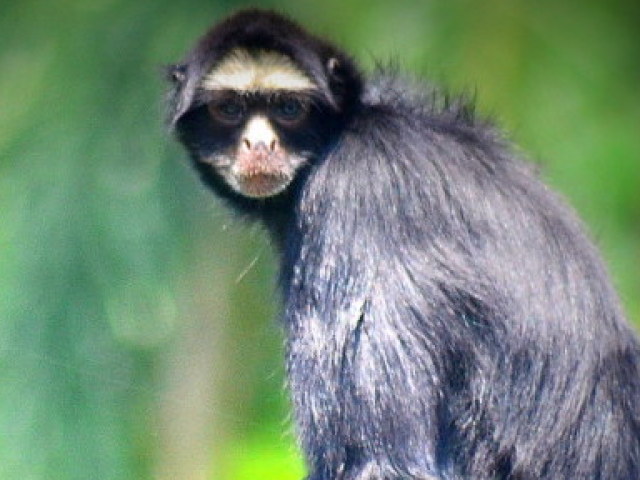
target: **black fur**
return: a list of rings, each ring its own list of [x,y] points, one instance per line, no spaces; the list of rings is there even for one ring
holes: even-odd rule
[[[602,263],[573,213],[519,160],[491,127],[474,119],[468,104],[450,101],[430,89],[416,89],[392,75],[376,74],[361,91],[362,80],[350,58],[276,14],[254,10],[238,13],[209,32],[176,71],[169,119],[183,139],[199,124],[193,116],[197,87],[203,76],[227,49],[243,44],[288,53],[320,85],[334,132],[323,134],[324,146],[285,194],[258,202],[226,192],[202,171],[206,181],[245,213],[251,211],[266,223],[280,248],[288,383],[293,399],[297,429],[313,480],[471,479],[476,480],[640,479],[640,348],[623,315]],[[199,154],[197,141],[185,142],[193,157]]]

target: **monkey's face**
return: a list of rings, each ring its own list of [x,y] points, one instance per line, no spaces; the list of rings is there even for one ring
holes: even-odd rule
[[[316,88],[312,81],[282,53],[236,49],[223,58],[204,78],[199,88],[197,104],[183,125],[182,134],[185,144],[189,145],[201,170],[216,176],[235,192],[250,198],[265,198],[277,195],[287,188],[301,168],[319,152],[326,140],[327,125],[323,125],[323,110],[314,93]]]
[[[266,93],[261,92],[253,93],[225,90],[211,91],[211,97],[207,104],[207,112],[210,118],[211,136],[217,139],[218,149],[204,154],[200,161],[210,165],[233,190],[248,197],[257,198],[273,196],[283,191],[293,179],[298,169],[308,161],[311,151],[305,151],[303,146],[294,144],[296,131],[309,127],[308,122],[310,107],[304,96],[295,95],[290,92]]]

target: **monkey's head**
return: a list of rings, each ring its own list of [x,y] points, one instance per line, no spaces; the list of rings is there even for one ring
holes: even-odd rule
[[[361,89],[360,75],[350,59],[330,44],[307,33],[294,23],[274,13],[260,10],[247,10],[236,14],[209,30],[199,41],[183,62],[170,68],[169,75],[173,85],[169,101],[168,120],[191,155],[204,180],[220,194],[242,202],[262,201],[284,194],[306,166],[321,158],[335,136],[344,126],[359,100]]]

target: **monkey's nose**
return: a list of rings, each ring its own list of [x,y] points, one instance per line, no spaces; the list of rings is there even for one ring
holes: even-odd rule
[[[242,134],[242,148],[248,151],[262,151],[270,153],[275,152],[279,146],[278,138],[276,133],[267,118],[260,116],[255,116],[249,120]]]
[[[265,151],[270,153],[275,152],[278,147],[278,142],[276,138],[273,138],[268,145],[263,141],[258,141],[254,143],[250,139],[245,137],[243,140],[243,145],[246,150],[251,151]]]

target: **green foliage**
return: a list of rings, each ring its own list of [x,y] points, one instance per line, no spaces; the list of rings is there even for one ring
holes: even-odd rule
[[[227,478],[237,480],[271,479],[286,480],[300,480],[304,475],[304,467],[297,452],[291,446],[291,439],[282,436],[275,438],[272,432],[267,431],[263,432],[257,432],[248,438],[244,438],[228,446],[228,454],[225,461]]]
[[[194,39],[213,21],[246,2],[85,0],[25,1],[0,4],[0,376],[0,478],[49,479],[142,479],[146,478],[293,479],[302,476],[302,467],[285,432],[286,394],[281,390],[280,342],[273,318],[277,310],[273,260],[260,232],[235,223],[198,184],[179,150],[167,137],[162,124],[162,65],[179,58]],[[476,91],[480,109],[496,118],[542,168],[542,175],[566,195],[583,216],[604,252],[630,317],[640,321],[640,179],[639,8],[637,2],[467,1],[386,2],[365,0],[310,2],[279,1],[260,3],[284,10],[322,34],[335,38],[371,69],[375,59],[392,59],[410,71],[461,90]]]

